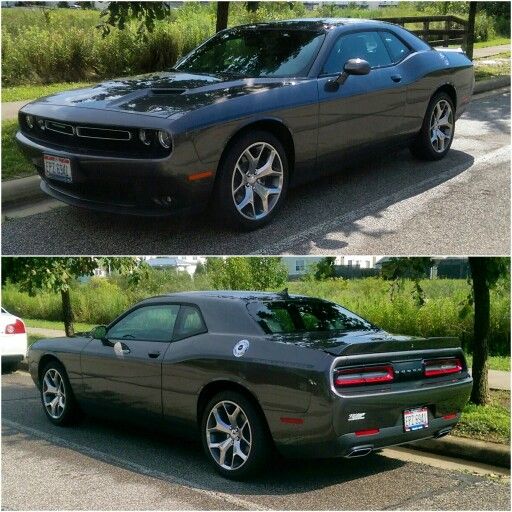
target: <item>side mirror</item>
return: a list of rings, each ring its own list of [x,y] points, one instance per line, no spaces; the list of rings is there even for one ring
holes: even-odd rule
[[[106,339],[107,333],[107,327],[102,325],[101,326],[97,326],[92,329],[90,333],[91,337],[94,339],[102,340]]]
[[[343,71],[339,74],[337,78],[328,82],[328,89],[332,90],[336,90],[339,86],[344,84],[347,79],[349,75],[366,75],[370,73],[371,68],[369,63],[365,60],[358,58],[353,59],[349,59],[344,65]]]

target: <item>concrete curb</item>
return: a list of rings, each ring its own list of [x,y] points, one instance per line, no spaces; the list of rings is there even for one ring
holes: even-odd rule
[[[29,202],[30,200],[46,198],[49,197],[41,191],[39,186],[41,178],[37,175],[19,179],[10,180],[2,183],[2,206],[4,207],[12,205],[16,203]],[[509,76],[478,82],[476,82],[473,94],[478,94],[505,87],[510,86],[511,82],[510,76]]]
[[[473,94],[478,94],[500,88],[510,86],[511,84],[511,76],[504,76],[500,77],[494,79],[476,82]]]
[[[418,441],[404,445],[403,446],[416,450],[473,461],[506,468],[510,468],[510,447],[506,445],[466,438],[451,435],[440,439],[430,439]]]

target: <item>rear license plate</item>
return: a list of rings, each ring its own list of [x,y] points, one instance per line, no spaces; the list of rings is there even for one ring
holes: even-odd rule
[[[411,409],[403,411],[404,421],[404,429],[406,432],[418,430],[428,428],[428,407],[422,407],[420,408]]]
[[[72,181],[71,163],[70,159],[49,155],[44,155],[44,167],[45,177],[71,183]]]

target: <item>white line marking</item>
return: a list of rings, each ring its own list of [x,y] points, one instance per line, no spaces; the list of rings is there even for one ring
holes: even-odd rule
[[[423,180],[389,195],[384,196],[359,208],[317,224],[301,232],[282,239],[276,243],[270,244],[258,251],[251,253],[252,255],[267,254],[284,254],[297,244],[312,241],[314,236],[320,232],[328,232],[341,227],[345,224],[355,222],[375,213],[376,211],[395,206],[406,198],[420,195],[425,192],[426,185],[441,186],[457,180],[465,170],[470,170],[479,165],[490,163],[500,163],[510,158],[510,146],[504,146],[479,157],[475,158],[471,167],[467,169],[467,162],[460,164],[430,178]]]
[[[2,417],[2,424],[6,425],[23,433],[29,434],[38,437],[62,447],[77,451],[93,458],[109,464],[113,463],[123,468],[148,476],[186,487],[193,491],[207,496],[214,499],[223,501],[242,508],[250,510],[261,510],[266,511],[271,509],[253,502],[237,497],[233,495],[207,489],[200,488],[201,484],[168,474],[157,470],[151,469],[123,458],[108,454],[92,448],[72,442],[58,436],[23,425]]]

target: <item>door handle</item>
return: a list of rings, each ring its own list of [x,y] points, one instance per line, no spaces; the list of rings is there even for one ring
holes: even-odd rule
[[[154,352],[149,352],[148,355],[150,358],[157,358],[160,354],[159,350]]]
[[[397,75],[392,75],[391,78],[394,82],[400,82],[402,78],[401,75],[395,74]]]

